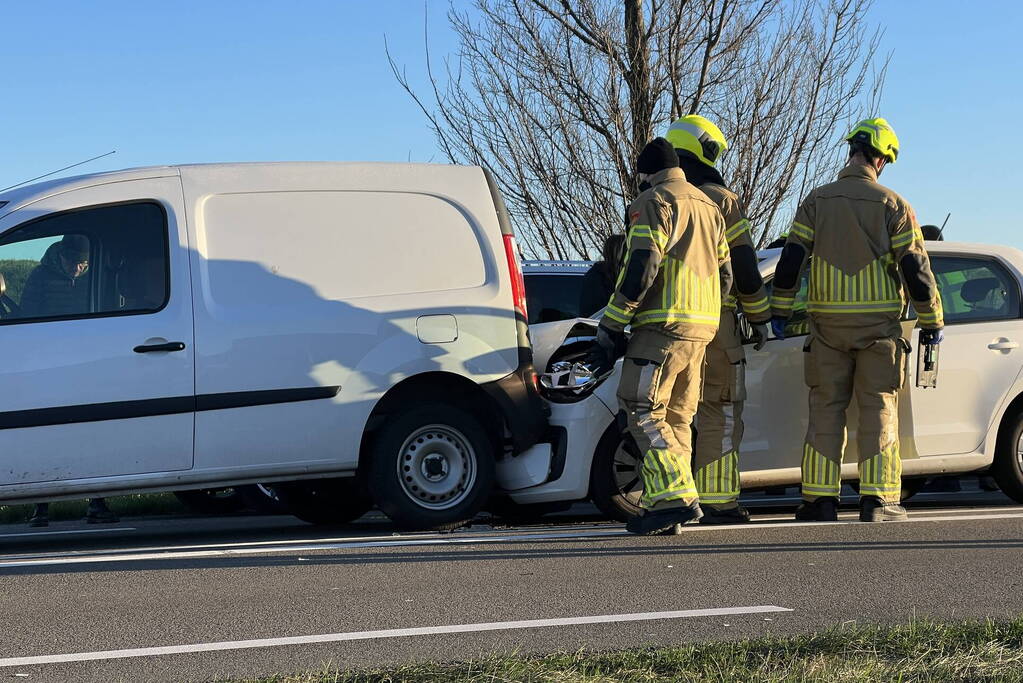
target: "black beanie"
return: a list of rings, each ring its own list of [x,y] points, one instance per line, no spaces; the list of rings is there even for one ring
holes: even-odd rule
[[[674,168],[679,166],[677,154],[671,143],[659,136],[647,144],[639,155],[637,162],[637,169],[638,173],[653,174],[668,168]]]

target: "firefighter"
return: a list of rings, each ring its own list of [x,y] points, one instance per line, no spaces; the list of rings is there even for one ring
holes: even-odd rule
[[[629,532],[646,535],[677,531],[677,526],[702,517],[690,462],[692,450],[690,426],[698,405],[705,349],[718,327],[722,295],[731,289],[731,271],[724,222],[718,208],[694,186],[687,182],[671,143],[659,137],[647,145],[638,157],[637,169],[641,178],[652,185],[630,205],[626,254],[614,293],[601,321],[590,359],[593,366],[607,368],[619,357],[625,356],[618,393],[619,403],[626,416],[629,431],[643,455],[642,468],[644,514],[629,520]],[[626,342],[625,327],[631,325],[632,335]]]
[[[802,504],[795,514],[798,520],[836,521],[847,407],[854,394],[859,408],[858,440],[860,491],[860,520],[869,522],[906,519],[906,512],[900,503],[902,470],[898,437],[898,392],[906,379],[911,346],[901,335],[900,319],[907,291],[918,316],[922,344],[941,343],[943,322],[941,301],[916,218],[908,202],[876,181],[886,164],[896,162],[900,143],[885,119],[875,118],[859,122],[845,138],[849,145],[849,161],[835,182],[812,190],[799,207],[776,270],[772,299],[772,329],[782,338],[804,268],[811,264],[807,305],[811,330],[804,348],[804,372],[809,391],[809,421],[802,461]]]
[[[771,315],[767,296],[760,273],[747,219],[736,195],[726,185],[715,164],[728,146],[725,137],[714,123],[701,116],[687,115],[671,124],[666,137],[678,153],[680,166],[689,182],[695,185],[718,206],[724,217],[734,282],[733,290],[723,302],[717,334],[707,347],[703,394],[697,411],[693,469],[704,517],[700,521],[705,525],[749,522],[749,514],[738,502],[740,487],[738,458],[743,431],[742,411],[746,395],[745,378],[745,355],[738,327],[737,304],[753,327],[756,350],[760,350],[767,341]]]

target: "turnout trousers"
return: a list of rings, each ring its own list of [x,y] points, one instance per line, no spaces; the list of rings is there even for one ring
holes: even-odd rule
[[[809,501],[825,496],[838,497],[841,484],[840,470],[846,439],[846,410],[854,394],[860,411],[857,438],[859,457],[860,496],[878,496],[885,502],[900,502],[902,465],[898,437],[898,392],[906,380],[910,346],[899,335],[872,339],[857,338],[857,330],[827,329],[815,324],[804,353],[805,380],[809,388],[809,422],[802,461],[802,498]],[[850,343],[843,343],[843,336],[847,336]]]
[[[640,329],[633,333],[625,357],[618,393],[620,406],[627,416],[628,428],[643,456],[641,471],[644,487],[641,505],[647,509],[691,505],[699,502],[691,467],[692,449],[691,425],[700,399],[702,374],[707,342],[679,340],[656,331]]]
[[[743,431],[742,412],[746,396],[745,377],[745,356],[737,326],[735,310],[723,308],[717,334],[707,347],[703,391],[696,417],[696,437],[693,466],[700,502],[722,510],[735,508],[740,491],[740,480],[738,460]]]

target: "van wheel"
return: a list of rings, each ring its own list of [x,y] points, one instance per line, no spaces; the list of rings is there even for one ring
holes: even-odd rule
[[[353,477],[343,478],[320,479],[275,483],[273,489],[283,507],[294,516],[303,521],[319,525],[339,525],[351,522],[361,517],[372,508],[372,502],[364,486]]]
[[[455,528],[472,519],[487,501],[494,486],[494,444],[478,420],[460,408],[443,404],[433,404],[391,416],[378,431],[370,446],[368,469],[368,484],[374,502],[399,527],[410,530],[445,529]]]
[[[609,518],[624,522],[643,513],[639,502],[643,491],[641,471],[642,458],[633,439],[627,435],[624,439],[616,424],[612,423],[605,432],[597,446],[591,470],[590,481],[591,501]]]
[[[1016,411],[1004,424],[999,434],[994,461],[990,471],[1002,491],[1017,503],[1023,503],[1023,411]]]

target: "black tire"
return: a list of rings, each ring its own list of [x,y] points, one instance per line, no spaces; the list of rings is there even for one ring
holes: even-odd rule
[[[642,492],[641,461],[637,446],[632,438],[626,435],[624,440],[616,425],[612,423],[604,433],[596,449],[590,475],[590,496],[593,503],[609,518],[624,522],[643,513],[639,504],[639,496]]]
[[[1023,452],[1021,444],[1023,437],[1023,412],[1018,410],[1007,418],[999,432],[994,461],[990,471],[1002,492],[1018,503],[1023,503]]]
[[[355,477],[343,478],[319,479],[277,483],[273,487],[282,506],[291,514],[303,521],[319,525],[341,525],[350,523],[361,517],[372,508],[372,502],[364,486]]]
[[[376,505],[400,528],[410,530],[440,530],[457,528],[473,518],[488,500],[494,488],[495,445],[478,418],[461,408],[446,404],[435,403],[392,415],[384,422],[370,444],[366,468],[369,491]]]
[[[229,514],[241,511],[246,507],[246,503],[232,486],[223,488],[180,491],[174,492],[175,497],[191,511],[202,514],[217,515]]]
[[[288,509],[281,500],[275,485],[263,484],[236,486],[236,491],[245,503],[247,508],[258,514],[265,515],[271,515],[290,514]]]
[[[912,478],[903,478],[901,485],[901,502],[906,502],[921,491],[925,487],[929,480],[927,477],[914,477]],[[846,482],[858,495],[859,491],[859,480],[854,480]]]

